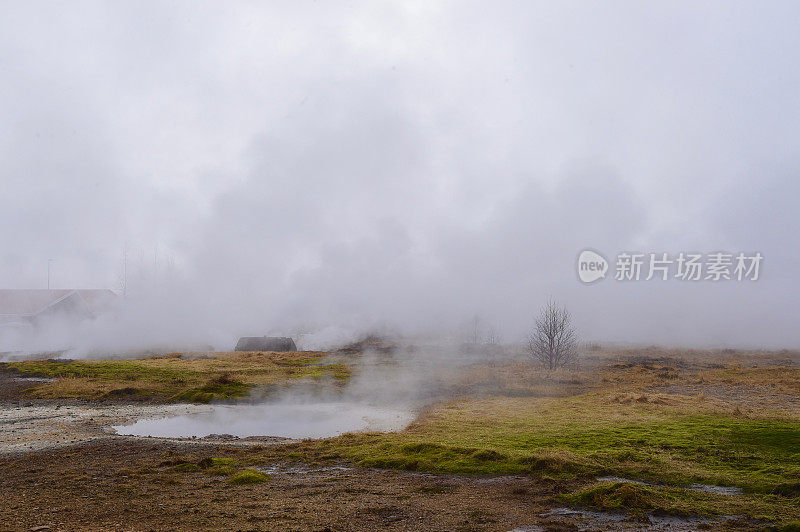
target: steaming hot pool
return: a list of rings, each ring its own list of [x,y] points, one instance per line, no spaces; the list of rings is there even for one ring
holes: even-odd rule
[[[163,437],[168,438],[200,438],[215,434],[222,434],[240,437],[263,436],[282,437],[296,439],[333,437],[347,432],[366,431],[389,431],[402,430],[413,420],[414,414],[410,411],[346,402],[323,402],[319,403],[277,403],[253,405],[217,405],[207,412],[154,419],[142,419],[130,425],[119,425],[112,428],[121,435]]]

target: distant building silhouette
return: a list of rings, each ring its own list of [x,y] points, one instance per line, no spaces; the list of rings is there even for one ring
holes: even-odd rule
[[[261,337],[244,337],[240,338],[235,347],[235,351],[272,351],[276,352],[295,351],[297,350],[295,343],[292,338],[286,337],[271,337],[263,336]]]
[[[0,289],[0,328],[26,328],[35,327],[50,319],[62,319],[66,321],[74,320],[76,322],[94,318],[107,311],[118,296],[113,290],[103,289]]]

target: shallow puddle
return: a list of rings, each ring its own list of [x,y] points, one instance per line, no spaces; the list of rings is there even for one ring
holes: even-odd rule
[[[257,470],[271,475],[304,475],[323,474],[334,475],[353,470],[353,467],[343,466],[310,467],[298,465],[290,466],[278,464],[265,467],[256,467]]]
[[[35,377],[17,377],[9,379],[13,382],[40,382],[45,383],[54,382],[58,379],[53,378]]]
[[[692,490],[718,494],[725,495],[738,495],[743,493],[742,488],[715,485],[707,484],[692,484],[686,487]]]
[[[338,402],[298,404],[283,403],[252,405],[213,406],[211,412],[156,419],[140,420],[131,425],[112,427],[121,435],[179,438],[205,437],[214,434],[240,437],[269,436],[297,439],[334,437],[347,432],[368,431],[391,431],[404,429],[413,419],[413,412],[355,403]]]

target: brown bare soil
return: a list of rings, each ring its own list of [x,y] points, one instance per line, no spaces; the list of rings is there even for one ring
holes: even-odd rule
[[[569,518],[539,516],[549,510],[545,502],[559,487],[553,482],[536,482],[524,477],[478,478],[365,469],[286,467],[283,472],[271,472],[269,481],[260,484],[232,485],[225,476],[211,474],[202,469],[183,471],[181,463],[198,464],[207,457],[227,457],[243,462],[258,455],[257,451],[220,446],[199,448],[189,444],[154,442],[124,442],[98,440],[70,448],[0,458],[0,490],[5,498],[0,508],[0,528],[14,530],[76,530],[419,530],[507,530],[536,523],[567,529],[574,528]],[[270,472],[269,463],[259,467]]]

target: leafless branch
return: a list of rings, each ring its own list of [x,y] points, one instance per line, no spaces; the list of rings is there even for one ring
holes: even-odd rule
[[[565,307],[561,307],[551,299],[541,310],[534,329],[529,337],[529,349],[532,357],[546,368],[552,370],[563,366],[576,360],[578,352],[577,346],[578,344],[577,335],[571,324],[571,315]]]

